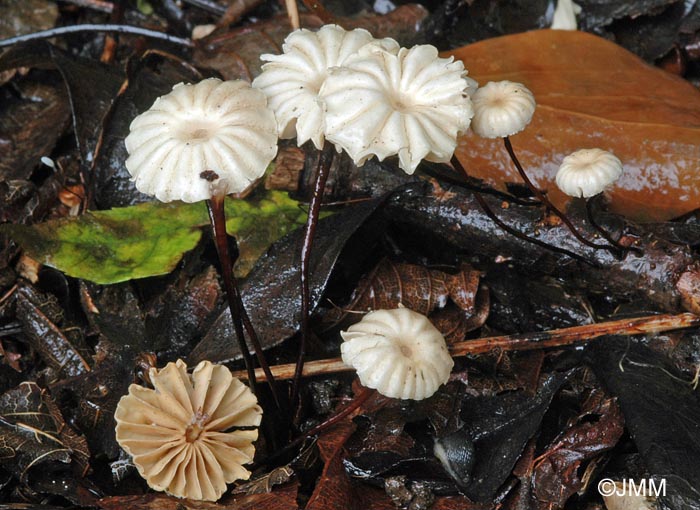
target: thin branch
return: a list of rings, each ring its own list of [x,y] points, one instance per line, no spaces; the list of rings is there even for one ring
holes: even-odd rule
[[[618,320],[541,332],[480,338],[453,343],[449,348],[452,357],[482,354],[493,351],[520,351],[556,348],[580,344],[605,335],[627,336],[658,333],[700,326],[700,316],[688,312],[677,315],[665,314]],[[302,376],[306,377],[351,371],[354,369],[344,364],[340,358],[324,359],[305,363]],[[294,376],[295,364],[286,364],[269,367],[276,380],[288,380]],[[247,377],[245,371],[234,372],[235,377],[243,379]],[[264,380],[264,374],[257,368],[256,377],[260,380]]]
[[[194,43],[190,40],[174,36],[161,32],[128,25],[108,24],[82,24],[55,28],[0,40],[0,48],[32,41],[64,36],[69,34],[85,32],[111,32],[141,36],[156,39],[186,47],[194,47]]]

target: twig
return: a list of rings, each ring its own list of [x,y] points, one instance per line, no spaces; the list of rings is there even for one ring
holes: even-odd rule
[[[194,43],[190,40],[170,35],[162,32],[151,30],[129,25],[105,24],[82,24],[80,25],[65,26],[18,36],[0,40],[0,48],[22,43],[32,41],[64,36],[69,34],[85,32],[110,32],[142,36],[160,40],[174,44],[187,47],[194,47]]]
[[[300,19],[297,5],[296,0],[285,0],[285,4],[288,16],[292,30],[296,30],[300,28]]]
[[[643,334],[651,334],[700,326],[700,316],[688,312],[676,315],[668,314],[618,320],[541,332],[480,338],[453,343],[449,348],[452,357],[481,354],[492,351],[519,351],[556,348],[583,343],[602,336],[609,335],[627,336]],[[350,371],[354,370],[344,364],[340,358],[324,359],[305,363],[302,376],[306,377]],[[295,364],[286,364],[269,367],[276,380],[291,379],[294,374]],[[243,379],[247,378],[245,371],[235,372],[234,376]],[[256,377],[260,380],[264,380],[264,374],[257,368]]]

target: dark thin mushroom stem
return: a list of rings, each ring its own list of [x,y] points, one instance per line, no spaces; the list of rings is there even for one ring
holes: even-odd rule
[[[584,199],[586,204],[586,208],[588,220],[592,227],[594,227],[600,234],[605,239],[618,250],[618,256],[621,258],[627,251],[631,251],[639,255],[643,253],[641,249],[637,247],[627,247],[622,245],[612,237],[610,233],[595,220],[593,208],[594,197],[589,199]]]
[[[206,202],[209,216],[213,231],[215,243],[221,267],[221,271],[235,333],[248,375],[248,381],[253,393],[257,393],[256,386],[255,371],[248,347],[245,341],[243,326],[240,311],[242,307],[235,299],[239,295],[232,271],[233,262],[230,257],[228,246],[228,239],[226,231],[224,203],[225,203],[225,195],[216,195]]]
[[[194,47],[194,43],[190,40],[174,36],[161,32],[142,28],[137,26],[113,24],[81,24],[77,25],[65,26],[17,36],[0,40],[0,48],[31,41],[63,36],[69,34],[85,32],[109,32],[141,36],[156,39],[186,47]]]
[[[376,393],[376,390],[361,386],[358,393],[347,406],[323,422],[297,437],[281,450],[275,452],[268,458],[262,462],[268,463],[287,454],[302,443],[305,440],[310,437],[315,436],[337,424],[358,409],[371,397]]]
[[[527,235],[511,227],[502,221],[492,210],[479,191],[473,190],[475,198],[486,215],[503,230],[512,235],[527,242],[540,246],[548,250],[566,255],[574,259],[592,266],[596,268],[596,264],[573,252],[547,243]],[[466,170],[456,156],[452,156],[451,163],[454,168],[461,172],[467,177],[469,177]]]
[[[616,244],[612,247],[608,245],[597,244],[587,239],[582,235],[578,231],[565,214],[565,213],[556,207],[548,198],[530,179],[523,168],[514,152],[512,145],[508,136],[503,138],[504,144],[510,157],[517,169],[522,179],[528,187],[542,203],[561,219],[577,240],[586,245],[596,249],[604,249],[609,251],[615,256],[621,256]]]
[[[244,322],[248,332],[252,345],[269,386],[276,405],[281,409],[274,377],[266,360],[260,342],[254,332],[243,303],[236,279],[233,274],[233,266],[235,262],[231,257],[228,247],[228,236],[226,231],[225,210],[225,194],[214,194],[211,199],[206,201],[210,220],[212,227],[226,293],[235,333],[246,368],[251,389],[255,394],[256,390],[255,371],[251,355],[244,336]]]
[[[327,142],[319,155],[314,178],[314,189],[310,204],[301,253],[300,272],[301,294],[301,332],[299,349],[294,379],[293,378],[291,403],[293,408],[299,395],[299,386],[305,358],[307,341],[310,334],[310,293],[309,278],[310,274],[309,267],[311,252],[325,187],[335,151],[334,146]]]

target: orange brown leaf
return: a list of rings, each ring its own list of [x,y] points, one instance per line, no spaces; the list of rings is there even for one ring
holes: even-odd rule
[[[651,66],[621,47],[594,35],[576,31],[539,30],[482,41],[450,52],[463,61],[471,76],[481,84],[505,79],[523,83],[534,93],[538,105],[531,124],[522,132],[512,137],[515,152],[537,185],[547,190],[555,203],[562,204],[567,200],[554,183],[554,177],[563,157],[578,149],[597,147],[612,151],[622,160],[625,169],[622,177],[610,192],[612,210],[638,220],[666,220],[686,213],[700,206],[700,92],[683,79]],[[521,182],[500,140],[482,139],[470,132],[460,140],[456,155],[471,174],[501,188],[504,182]]]

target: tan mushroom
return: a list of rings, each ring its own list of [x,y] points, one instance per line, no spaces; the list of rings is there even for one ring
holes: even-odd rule
[[[151,488],[179,497],[200,500],[214,501],[220,498],[229,483],[239,479],[249,479],[250,473],[243,465],[252,462],[255,450],[253,443],[259,434],[255,428],[261,423],[262,411],[250,389],[232,375],[226,367],[202,361],[189,376],[185,363],[179,359],[176,363],[169,363],[162,370],[150,369],[150,377],[155,389],[147,388],[133,384],[129,387],[129,394],[122,397],[115,413],[117,442],[132,456],[135,466]]]

